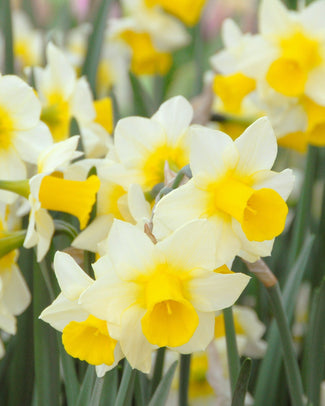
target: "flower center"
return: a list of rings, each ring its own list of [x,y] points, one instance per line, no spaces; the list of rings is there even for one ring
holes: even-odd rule
[[[180,346],[188,342],[194,333],[198,325],[199,319],[195,309],[189,301],[185,299],[182,289],[182,283],[178,277],[169,273],[165,270],[158,269],[152,276],[147,283],[145,289],[145,304],[147,311],[141,321],[143,332],[149,342],[160,347],[166,346],[175,347]]]
[[[164,182],[164,170],[165,162],[167,161],[171,170],[177,172],[183,167],[188,164],[189,159],[187,151],[185,149],[178,146],[173,147],[168,145],[163,145],[158,147],[148,155],[144,161],[142,168],[141,167],[144,179],[144,189],[152,189],[155,185],[159,183]]]
[[[295,97],[303,95],[309,72],[320,64],[322,61],[319,42],[317,39],[307,37],[301,30],[297,30],[289,36],[280,40],[281,56],[271,64],[267,73],[266,78],[271,87],[272,87],[277,91],[289,97]]]
[[[254,189],[242,181],[235,178],[230,175],[226,175],[224,179],[210,186],[210,193],[207,214],[208,217],[218,214],[222,214],[230,216],[229,220],[234,217],[240,224],[247,238],[251,241],[260,241],[269,240],[280,234],[284,230],[285,221],[288,210],[286,203],[278,193],[274,190],[265,188],[257,190]]]
[[[50,130],[52,135],[55,142],[58,142],[67,139],[69,135],[70,123],[70,114],[69,103],[63,99],[62,95],[52,93],[48,98],[49,104],[42,109],[41,116],[41,120],[47,124]]]
[[[14,129],[13,126],[13,122],[9,114],[4,108],[0,107],[0,150],[4,150],[5,151],[9,149],[11,145],[11,137]]]
[[[84,321],[80,322],[72,321],[63,329],[62,340],[65,350],[73,357],[84,360],[93,365],[99,365],[103,364],[110,365],[114,364],[114,351],[117,341],[111,338],[108,331],[106,322],[91,315]]]

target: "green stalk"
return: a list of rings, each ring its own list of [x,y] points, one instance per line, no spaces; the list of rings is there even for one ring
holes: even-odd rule
[[[158,386],[163,374],[164,361],[166,349],[167,348],[163,347],[158,349],[155,362],[154,370],[151,387],[151,394],[153,394]]]
[[[232,308],[230,307],[223,310],[225,328],[226,336],[227,350],[228,366],[230,378],[232,393],[234,393],[240,369],[240,360],[237,345]]]
[[[13,41],[12,17],[10,2],[10,0],[2,0],[2,21],[5,51],[5,64],[4,69],[6,74],[14,74],[14,64]]]
[[[117,396],[115,404],[115,406],[125,406],[128,402],[129,397],[130,399],[130,392],[134,393],[133,392],[133,389],[136,371],[136,370],[132,368],[125,358],[123,374],[121,382]]]
[[[7,180],[0,180],[0,189],[10,191],[26,198],[28,198],[30,193],[30,189],[29,182],[26,178],[26,180],[13,181]]]
[[[316,171],[318,151],[317,147],[309,145],[305,172],[305,176],[302,191],[301,197],[300,197],[294,222],[292,242],[290,247],[288,260],[288,264],[289,268],[291,268],[302,246],[303,241],[309,224],[310,216],[310,210],[312,199],[312,194],[314,182]]]
[[[9,233],[4,233],[4,237],[0,238],[0,258],[1,258],[13,250],[18,248],[22,246],[25,239],[26,234],[26,230],[20,230],[20,231]]]
[[[179,385],[179,406],[188,406],[188,392],[189,382],[190,370],[191,354],[181,354],[180,359],[180,364]]]
[[[267,288],[274,314],[278,327],[281,341],[285,367],[289,389],[290,394],[293,406],[303,406],[303,387],[295,352],[287,318],[284,311],[280,289],[278,282],[275,285]]]

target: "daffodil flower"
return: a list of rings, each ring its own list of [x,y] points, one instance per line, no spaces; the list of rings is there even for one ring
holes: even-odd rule
[[[255,261],[261,256],[270,255],[274,239],[278,235],[283,231],[288,210],[285,201],[290,193],[293,185],[293,178],[291,170],[287,169],[279,173],[270,171],[277,154],[277,145],[275,135],[267,118],[261,118],[253,124],[238,138],[234,141],[224,133],[197,126],[192,127],[190,166],[194,177],[186,184],[173,191],[161,199],[158,203],[155,210],[153,220],[154,226],[153,231],[159,240],[187,222],[196,219],[205,218],[214,230],[215,234],[219,236],[217,256],[219,265],[226,263],[238,254],[249,261]]]
[[[66,351],[72,356],[96,366],[96,372],[99,377],[103,376],[105,372],[113,368],[123,356],[119,344],[109,334],[106,321],[99,319],[88,313],[83,306],[79,304],[79,298],[83,292],[95,282],[89,277],[75,262],[68,254],[61,252],[57,252],[54,259],[54,268],[61,292],[51,305],[44,309],[39,318],[45,321],[59,331],[62,331],[62,341]]]
[[[148,373],[151,365],[151,353],[155,348],[167,346],[181,353],[188,353],[205,349],[213,337],[215,311],[232,305],[248,283],[249,277],[239,273],[230,273],[226,274],[214,272],[216,243],[214,234],[209,232],[206,221],[195,221],[185,226],[155,245],[145,233],[130,224],[115,220],[108,238],[107,253],[93,265],[97,280],[80,296],[80,303],[94,316],[108,321],[109,330],[112,337],[119,340],[122,350],[132,367]]]

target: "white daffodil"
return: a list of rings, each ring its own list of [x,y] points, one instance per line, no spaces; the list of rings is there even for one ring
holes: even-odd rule
[[[144,190],[149,190],[159,183],[164,182],[164,169],[166,161],[172,171],[178,171],[183,167],[189,163],[189,154],[188,129],[192,119],[193,113],[192,107],[188,101],[180,95],[167,101],[161,105],[159,109],[150,119],[139,117],[128,117],[120,120],[117,124],[115,132],[115,151],[117,158],[126,168],[134,171],[136,178],[136,183],[140,184]]]
[[[57,330],[62,332],[62,340],[65,350],[72,356],[88,362],[89,364],[96,365],[96,372],[99,377],[103,376],[105,372],[113,368],[123,356],[119,345],[117,341],[111,338],[105,321],[97,318],[92,315],[79,303],[79,299],[82,293],[95,282],[76,264],[76,262],[69,255],[62,252],[56,252],[54,259],[54,268],[61,292],[51,305],[44,310],[39,317],[48,323]]]
[[[16,67],[21,73],[25,67],[29,67],[42,64],[43,40],[41,31],[34,29],[27,15],[22,11],[17,9],[13,11],[12,18],[14,47],[13,48]]]
[[[151,217],[151,211],[150,204],[146,201],[142,190],[140,186],[132,182],[132,174],[121,165],[107,160],[101,162],[97,166],[97,175],[100,180],[100,186],[97,196],[97,204],[96,217],[86,229],[81,232],[73,242],[72,245],[77,248],[100,253],[102,255],[105,251],[106,245],[104,241],[107,237],[114,220],[117,219],[129,222],[133,224],[137,224],[143,229],[145,223],[149,222]],[[102,249],[97,245],[102,242]]]
[[[31,208],[29,218],[29,222],[26,236],[23,247],[30,248],[37,245],[37,260],[41,262],[48,250],[54,233],[54,223],[47,210],[52,210],[61,211],[75,215],[79,220],[81,229],[85,227],[88,221],[91,209],[96,199],[96,194],[100,185],[100,181],[96,176],[92,176],[84,181],[65,179],[59,171],[65,169],[72,159],[80,156],[80,152],[76,151],[78,143],[79,137],[76,136],[55,144],[50,148],[44,151],[39,157],[38,166],[39,173],[30,179],[27,194]]]
[[[285,201],[290,193],[293,186],[293,178],[291,170],[287,169],[279,173],[270,171],[277,154],[277,145],[275,135],[267,118],[261,118],[247,128],[243,134],[234,141],[224,133],[197,126],[192,127],[190,166],[194,177],[186,184],[173,191],[161,199],[156,206],[153,219],[154,226],[153,231],[158,239],[162,238],[185,223],[194,219],[205,218],[214,230],[215,234],[219,236],[217,258],[218,266],[226,263],[238,254],[249,261],[255,261],[261,256],[270,255],[274,239],[278,235],[283,231],[288,210]]]
[[[42,110],[41,117],[42,121],[46,123],[52,133],[54,141],[57,142],[64,140],[69,137],[71,119],[74,117],[77,121],[79,126],[86,155],[93,157],[106,155],[110,141],[108,129],[112,130],[112,108],[110,102],[106,100],[105,102],[99,101],[94,103],[90,88],[87,80],[83,77],[78,79],[75,70],[68,60],[64,53],[51,43],[49,43],[46,50],[47,60],[47,67],[34,69],[35,76],[36,88],[42,103]]]
[[[41,151],[52,143],[51,136],[47,128],[40,120],[41,105],[32,88],[26,84],[23,80],[13,75],[0,76],[0,120],[1,124],[0,129],[0,179],[12,181],[26,178],[26,173],[25,162],[36,163],[39,155]],[[10,192],[4,191],[0,191],[0,200],[7,203],[12,203],[16,196]]]
[[[9,334],[16,334],[16,316],[22,313],[28,306],[30,304],[31,298],[30,292],[17,264],[18,256],[18,250],[13,250],[0,258],[0,329]],[[1,216],[0,223],[0,238],[8,236],[4,219]],[[5,352],[0,339],[0,357],[2,357]],[[1,209],[4,207],[1,204]]]
[[[169,237],[155,245],[140,229],[127,223],[115,220],[108,238],[107,253],[93,265],[97,280],[80,296],[80,303],[93,315],[107,321],[112,337],[119,340],[122,350],[132,367],[148,373],[151,365],[151,354],[154,348],[168,346],[181,353],[188,353],[205,349],[213,337],[214,321],[214,311],[232,305],[248,283],[249,277],[239,273],[223,274],[214,272],[215,252],[216,243],[214,235],[209,232],[206,221],[195,221],[181,228]]]

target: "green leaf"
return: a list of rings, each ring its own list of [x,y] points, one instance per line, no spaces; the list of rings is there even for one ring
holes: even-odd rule
[[[102,391],[102,393],[100,401],[100,406],[113,406],[115,403],[116,398],[117,394],[118,382],[118,367],[115,367],[114,369],[106,373],[104,379],[104,383]]]
[[[153,375],[151,385],[151,394],[155,391],[158,386],[158,385],[161,380],[163,372],[165,354],[166,350],[165,346],[157,350],[155,362]]]
[[[164,406],[166,403],[175,371],[177,366],[177,361],[175,361],[169,368],[168,370],[159,384],[151,400],[150,401],[149,406]]]
[[[323,379],[325,355],[325,325],[324,321],[325,307],[325,279],[323,279],[321,285],[317,290],[313,298],[310,315],[310,319],[307,331],[303,368],[305,371],[306,393],[309,400],[313,405],[318,405],[320,400],[320,385]]]
[[[277,393],[277,384],[279,377],[282,360],[282,353],[279,351],[280,341],[279,331],[274,320],[271,324],[267,337],[268,347],[260,367],[255,392],[255,406],[273,406],[275,403],[275,397]],[[312,236],[307,236],[302,249],[293,267],[290,272],[285,284],[283,291],[283,298],[284,306],[289,323],[292,318],[297,296],[303,276],[306,270],[309,259],[315,238]],[[265,393],[269,393],[267,397],[265,397]]]
[[[133,94],[134,114],[145,117],[150,117],[153,112],[152,106],[154,105],[148,93],[143,86],[138,78],[134,74],[130,73],[130,78]]]
[[[65,391],[66,393],[68,406],[72,406],[76,403],[79,393],[80,389],[80,385],[77,376],[74,364],[74,359],[68,354],[66,352],[62,344],[61,334],[57,333],[57,337],[63,374],[63,379],[65,387]]]
[[[4,61],[5,67],[4,65],[4,70],[6,74],[14,74],[14,64],[13,41],[12,18],[10,0],[2,0],[1,11],[2,21],[1,21],[3,29],[4,46],[5,50]]]
[[[74,406],[89,406],[92,394],[94,384],[96,376],[95,369],[96,368],[92,365],[88,365],[87,370],[82,383],[77,401]]]
[[[243,363],[240,370],[238,378],[236,384],[232,401],[232,406],[244,406],[245,404],[245,398],[248,386],[248,385],[251,369],[252,360],[248,358],[246,358]]]
[[[34,257],[33,297],[34,323],[34,351],[35,373],[36,393],[39,406],[47,405],[48,406],[59,406],[60,393],[59,354],[56,335],[56,331],[49,325],[38,318],[42,310],[50,304],[51,300],[48,289],[41,272],[39,265]]]
[[[107,18],[109,7],[111,0],[102,0],[97,13],[95,20],[93,24],[93,31],[89,39],[87,51],[82,73],[87,76],[88,81],[90,85],[94,95],[96,94],[96,78],[99,61],[107,22]]]
[[[132,368],[125,358],[124,364],[123,373],[121,382],[117,396],[115,404],[115,406],[124,406],[128,405],[128,404],[132,398],[135,378],[136,370]]]

